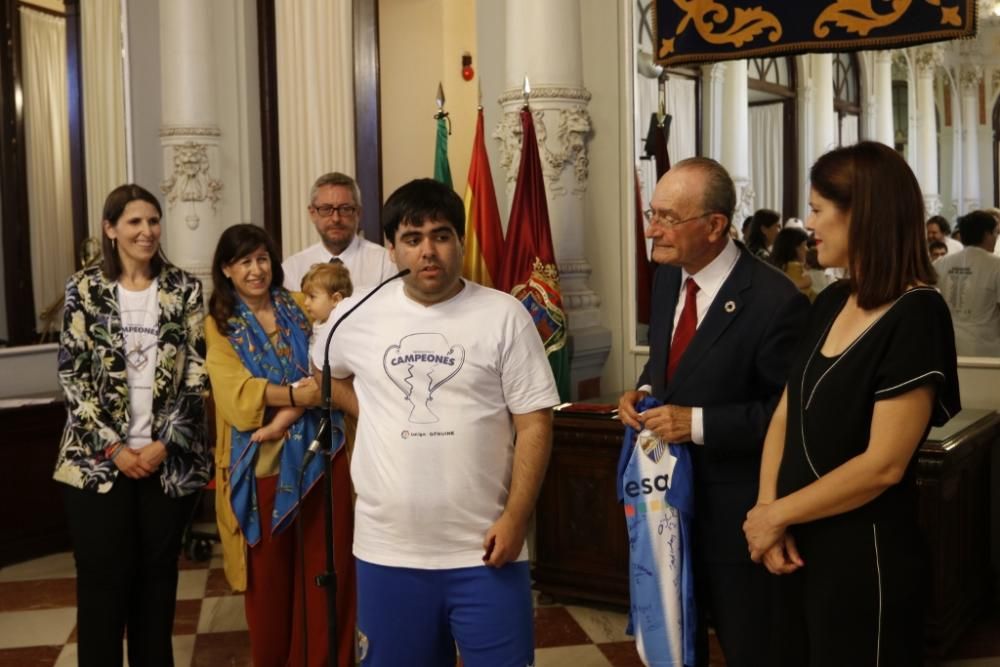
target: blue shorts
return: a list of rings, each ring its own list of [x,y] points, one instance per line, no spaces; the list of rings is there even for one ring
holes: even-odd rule
[[[455,665],[457,646],[465,667],[524,667],[534,664],[533,615],[528,561],[510,563],[498,569],[481,566],[454,569],[430,570],[381,566],[357,560],[358,613],[357,662],[360,667],[439,667]]]

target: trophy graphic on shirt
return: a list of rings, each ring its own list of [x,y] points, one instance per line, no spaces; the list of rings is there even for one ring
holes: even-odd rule
[[[388,376],[412,406],[408,421],[415,424],[429,424],[438,422],[439,418],[430,408],[434,392],[458,373],[464,363],[465,351],[461,345],[450,345],[445,337],[438,333],[418,333],[404,336],[398,344],[388,347],[383,358],[383,366]]]

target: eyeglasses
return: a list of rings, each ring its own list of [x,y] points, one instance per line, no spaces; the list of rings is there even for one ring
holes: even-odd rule
[[[341,218],[353,217],[358,210],[357,206],[350,204],[343,204],[338,206],[328,205],[322,205],[318,206],[310,205],[309,210],[323,218],[331,217],[336,212]]]
[[[642,212],[647,226],[658,226],[671,229],[692,221],[704,218],[715,212],[707,211],[693,217],[681,220],[677,220],[667,215],[664,215],[650,208]]]

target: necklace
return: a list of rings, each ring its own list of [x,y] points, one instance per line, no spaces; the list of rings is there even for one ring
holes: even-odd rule
[[[158,291],[155,282],[141,292],[131,292],[121,287],[119,292],[122,328],[125,344],[125,357],[128,368],[136,373],[141,372],[148,366],[151,359],[151,351],[156,347],[158,340],[158,329],[157,325],[158,315],[157,301]]]

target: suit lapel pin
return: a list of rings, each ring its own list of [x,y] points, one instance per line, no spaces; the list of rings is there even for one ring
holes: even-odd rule
[[[736,305],[734,301],[730,300],[724,304],[724,308],[725,312],[729,313],[733,313],[736,309]]]

